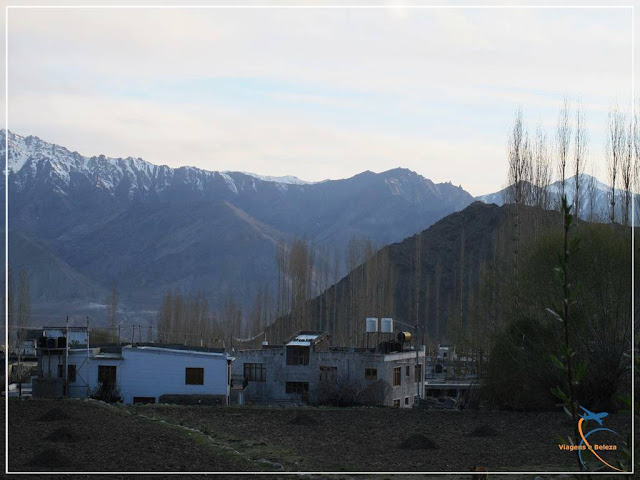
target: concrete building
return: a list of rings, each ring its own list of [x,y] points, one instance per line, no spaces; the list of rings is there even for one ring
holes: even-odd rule
[[[100,384],[117,386],[123,403],[156,403],[167,399],[188,401],[186,397],[197,397],[204,403],[227,403],[230,395],[230,366],[232,359],[226,352],[157,344],[93,347],[74,343],[73,347],[67,346],[66,337],[43,337],[38,348],[38,375],[32,379],[33,396],[50,397],[66,396],[78,398],[87,397],[97,390]]]
[[[320,403],[346,404],[350,402],[392,406],[404,408],[413,406],[418,396],[423,396],[424,351],[403,349],[400,343],[386,342],[376,349],[356,348],[332,348],[327,334],[320,332],[300,332],[284,345],[274,346],[264,345],[261,349],[236,351],[232,371],[234,375],[246,379],[246,387],[238,397],[239,403],[282,403],[299,402],[315,404]]]
[[[455,348],[443,345],[439,345],[438,349],[431,355],[427,355],[426,364],[425,391],[425,396],[438,398],[443,397],[448,397],[459,399],[467,392],[477,386],[478,378],[477,372],[478,364],[478,359],[465,356],[458,356],[455,351]]]

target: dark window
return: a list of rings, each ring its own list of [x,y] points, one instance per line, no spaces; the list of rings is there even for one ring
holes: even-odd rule
[[[319,366],[320,374],[319,378],[321,382],[336,383],[337,381],[337,367],[323,366]]]
[[[76,382],[76,373],[77,375],[76,365],[68,365],[68,382],[73,383],[71,382]]]
[[[410,376],[410,366],[406,366],[406,376]]]
[[[404,405],[405,403],[405,405],[409,405],[409,397],[405,397]]]
[[[300,394],[303,401],[308,401],[309,382],[286,382],[286,393],[291,394]]]
[[[422,365],[416,365],[415,368],[415,382],[419,382],[423,379],[421,377],[422,375]]]
[[[394,399],[393,402],[393,407],[395,408],[399,408],[400,406],[400,399]]]
[[[261,363],[244,363],[244,377],[248,379],[248,381],[259,382],[266,382],[266,365]]]
[[[393,370],[393,386],[400,386],[401,384],[401,367],[395,367]]]
[[[99,365],[98,368],[98,381],[104,385],[115,385],[117,377],[117,366]]]
[[[133,403],[136,404],[154,404],[157,402],[156,401],[155,397],[133,397]]]
[[[185,373],[185,384],[190,385],[204,385],[204,368],[186,368]]]
[[[375,368],[365,368],[365,380],[377,380],[377,369]]]
[[[309,365],[309,347],[299,346],[288,346],[287,349],[287,357],[286,361],[287,365]]]

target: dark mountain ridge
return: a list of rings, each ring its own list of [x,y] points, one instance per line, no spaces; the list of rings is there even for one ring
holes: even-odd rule
[[[448,183],[437,184],[409,170],[400,168],[381,173],[364,172],[348,179],[309,183],[265,180],[249,174],[237,172],[212,172],[192,167],[173,168],[151,164],[139,158],[108,158],[103,155],[87,157],[32,136],[24,137],[9,132],[9,229],[36,243],[76,273],[102,289],[108,289],[114,281],[120,286],[122,302],[131,310],[157,308],[164,293],[172,287],[187,293],[202,290],[214,308],[226,292],[234,292],[244,305],[249,304],[258,285],[275,283],[275,243],[281,239],[304,237],[314,244],[343,251],[352,237],[367,237],[379,245],[398,241],[423,229],[444,216],[468,205],[474,199],[465,191]],[[46,283],[36,280],[41,270],[17,249],[11,249],[9,260],[28,270],[38,288],[46,289]],[[64,309],[70,297],[61,294],[52,300]],[[104,298],[86,297],[86,303],[100,303]],[[4,131],[0,136],[0,154],[4,155]],[[47,292],[35,291],[34,298],[41,298]]]
[[[514,205],[500,206],[475,202],[463,210],[450,214],[423,231],[394,244],[387,245],[337,283],[306,304],[305,308],[279,319],[266,330],[268,340],[275,343],[283,340],[294,331],[304,329],[330,332],[334,345],[366,345],[365,318],[370,317],[391,317],[400,322],[398,328],[413,331],[413,326],[419,325],[429,341],[438,343],[451,340],[455,329],[467,323],[473,309],[477,308],[484,293],[478,290],[481,279],[495,266],[500,266],[492,271],[509,271],[514,249]],[[521,248],[525,249],[529,241],[550,230],[561,226],[560,213],[529,207],[519,207]],[[496,285],[490,296],[495,296],[499,289]],[[497,303],[491,308],[501,308]]]

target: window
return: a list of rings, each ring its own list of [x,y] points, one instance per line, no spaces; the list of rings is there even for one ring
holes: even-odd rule
[[[297,394],[301,395],[302,402],[308,400],[309,382],[286,382],[286,394]]]
[[[375,368],[365,368],[365,380],[377,380],[377,369]]]
[[[244,377],[248,379],[248,381],[259,382],[266,382],[266,364],[260,363],[244,363]]]
[[[405,399],[404,404],[408,406],[409,404],[409,397],[405,397]]]
[[[204,368],[186,368],[185,373],[185,384],[190,385],[204,385]]]
[[[400,399],[394,399],[393,402],[393,407],[395,408],[399,408],[400,406]]]
[[[299,346],[288,346],[287,349],[287,357],[286,361],[287,365],[309,365],[309,347]]]
[[[323,366],[319,366],[320,372],[319,378],[320,382],[335,383],[337,382],[337,367]]]
[[[401,384],[401,367],[395,367],[393,370],[393,386],[400,386]]]
[[[406,366],[406,376],[410,376],[410,366]]]
[[[98,368],[98,381],[104,385],[115,385],[117,377],[117,366],[99,365]]]
[[[416,365],[415,368],[415,382],[419,382],[423,379],[421,377],[422,375],[422,365]]]
[[[77,373],[76,369],[76,365],[68,365],[68,382],[73,383],[71,382],[76,382],[76,373]]]

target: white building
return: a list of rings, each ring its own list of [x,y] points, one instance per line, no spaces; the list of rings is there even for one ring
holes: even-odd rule
[[[204,403],[228,403],[230,391],[230,366],[232,359],[223,351],[208,351],[177,346],[170,347],[158,344],[139,346],[133,345],[89,348],[85,346],[78,348],[38,348],[38,376],[33,379],[33,396],[66,396],[78,398],[88,397],[102,384],[118,386],[123,403],[159,403],[162,396],[172,396],[174,401],[181,399],[188,402],[188,397],[198,397]],[[64,364],[68,366],[66,379]]]

